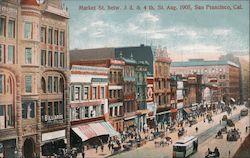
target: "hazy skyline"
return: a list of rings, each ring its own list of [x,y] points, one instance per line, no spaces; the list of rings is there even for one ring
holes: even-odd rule
[[[70,49],[83,49],[105,47],[138,46],[142,43],[156,46],[160,45],[167,48],[170,53],[185,56],[191,53],[193,55],[204,55],[209,52],[215,53],[215,55],[219,53],[223,54],[231,52],[234,53],[247,54],[249,51],[249,2],[245,1],[207,1],[203,2],[191,1],[192,2],[184,1],[166,1],[162,0],[148,1],[138,0],[134,1],[128,0],[120,1],[122,0],[94,0],[90,1],[86,0],[78,0],[74,1],[70,0],[65,0],[65,3],[69,10],[70,14],[70,21],[69,25],[70,33]],[[201,11],[183,11],[179,10],[175,11],[161,11],[157,10],[153,11],[120,11],[101,11],[97,10],[93,11],[82,11],[78,9],[79,5],[86,6],[96,6],[101,5],[105,6],[110,5],[116,5],[123,8],[126,4],[128,7],[131,3],[135,8],[138,4],[139,6],[150,5],[154,6],[161,5],[174,5],[178,6],[182,4],[201,5],[228,5],[232,6],[236,4],[242,6],[243,10],[217,10],[213,11],[209,10]]]

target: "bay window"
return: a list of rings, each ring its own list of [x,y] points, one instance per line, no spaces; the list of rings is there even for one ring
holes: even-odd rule
[[[15,38],[15,21],[11,19],[10,19],[8,23],[8,37],[11,38]]]
[[[30,48],[25,48],[25,64],[32,64],[32,49]]]
[[[24,25],[24,38],[27,39],[32,39],[32,23],[30,22],[25,22]]]
[[[29,76],[25,76],[25,92],[27,93],[31,93],[32,91],[32,76],[28,75]]]
[[[7,60],[9,64],[14,64],[14,46],[12,45],[8,45],[8,59]]]

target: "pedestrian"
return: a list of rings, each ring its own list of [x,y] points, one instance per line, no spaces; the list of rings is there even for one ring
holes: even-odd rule
[[[248,129],[247,125],[245,129],[246,131],[247,134]]]
[[[196,132],[198,132],[198,127],[195,128]]]
[[[102,153],[104,149],[104,145],[102,143],[101,147]]]
[[[98,149],[98,145],[95,146],[96,152],[97,154]]]
[[[111,145],[111,143],[108,144],[109,151],[110,151]]]
[[[230,158],[230,149],[229,151],[229,158]]]
[[[221,119],[220,121],[220,126],[221,124]]]
[[[204,124],[205,122],[205,117],[204,119]]]

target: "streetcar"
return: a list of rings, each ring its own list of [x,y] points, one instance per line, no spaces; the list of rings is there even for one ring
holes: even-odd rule
[[[179,140],[173,145],[173,158],[185,158],[196,152],[198,149],[198,138],[194,136],[188,136],[190,137],[186,137]]]

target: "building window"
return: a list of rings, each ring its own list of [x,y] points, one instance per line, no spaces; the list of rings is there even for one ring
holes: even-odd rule
[[[24,27],[24,38],[27,39],[32,39],[32,23],[28,22],[25,22]]]
[[[112,78],[113,80],[112,75],[112,70],[109,75],[109,82],[112,83]]]
[[[41,50],[41,63],[39,63],[43,66],[47,65],[46,64],[46,50]]]
[[[89,116],[89,107],[87,105],[85,108],[85,118],[88,118]]]
[[[114,74],[114,83],[117,83],[117,76],[115,71]]]
[[[4,129],[6,128],[13,127],[14,125],[14,120],[13,109],[12,104],[8,105],[0,105],[0,129]]]
[[[14,46],[13,45],[9,45],[8,48],[8,63],[13,64],[14,64]]]
[[[51,44],[52,44],[52,28],[49,28],[48,31],[48,43]]]
[[[3,17],[0,17],[0,36],[5,36],[5,17],[1,16]]]
[[[25,119],[35,118],[35,103],[33,102],[25,102],[23,103],[22,104],[22,118]]]
[[[64,85],[63,78],[60,78],[59,84],[61,84],[59,86],[61,94],[62,92],[63,94]]]
[[[121,97],[121,90],[118,90],[118,99],[122,98]]]
[[[54,102],[54,115],[59,115],[59,106],[58,102]]]
[[[57,93],[58,93],[58,77],[54,77],[54,92]]]
[[[54,44],[57,45],[58,45],[58,30],[54,30]]]
[[[64,106],[63,101],[58,102],[60,103],[60,114],[64,116]]]
[[[100,89],[100,97],[101,99],[105,98],[105,89],[106,88],[102,87]]]
[[[60,53],[60,67],[64,67],[64,53]]]
[[[32,49],[30,48],[25,48],[25,63],[27,64],[31,64],[32,62]]]
[[[41,27],[41,31],[40,40],[41,42],[46,43],[46,27]]]
[[[71,96],[71,101],[74,101],[74,85],[71,86],[71,92],[70,90]]]
[[[64,32],[62,31],[60,31],[60,46],[64,46]]]
[[[58,67],[58,52],[54,52],[54,67]]]
[[[52,109],[53,103],[52,102],[48,102],[48,115],[51,116],[53,115],[53,107]]]
[[[109,98],[110,98],[114,97],[112,95],[112,90],[109,90]]]
[[[3,94],[4,80],[4,75],[2,74],[0,74],[0,94]]]
[[[41,81],[41,88],[43,93],[46,93],[46,83],[44,78],[42,76]]]
[[[46,114],[46,103],[45,102],[41,102],[41,120],[44,121],[44,118]]]
[[[84,100],[85,100],[89,99],[89,87],[84,87]]]
[[[48,66],[52,67],[52,51],[48,51]]]
[[[80,100],[80,87],[75,86],[74,90],[74,94],[75,100]]]
[[[4,61],[4,45],[0,44],[0,63],[3,63]]]
[[[25,92],[27,93],[31,93],[32,91],[32,76],[28,75],[30,76],[25,76]]]
[[[51,93],[52,93],[52,76],[49,76],[48,79],[48,92]]]
[[[93,87],[92,90],[92,99],[97,99],[97,87]]]
[[[8,25],[8,37],[11,38],[15,38],[15,21],[13,20],[9,20]]]
[[[115,116],[118,116],[118,107],[115,107]]]

